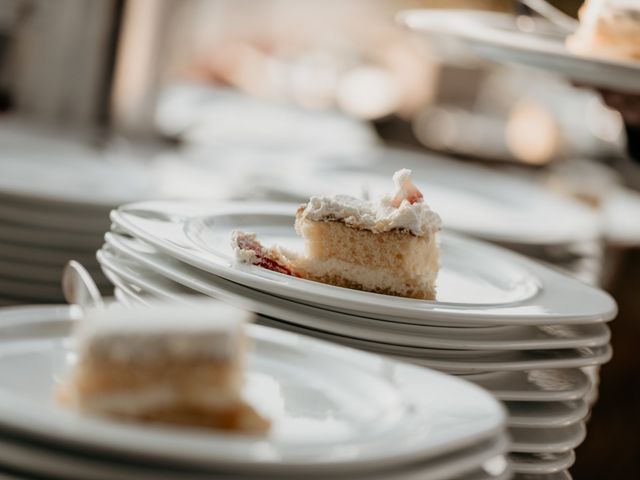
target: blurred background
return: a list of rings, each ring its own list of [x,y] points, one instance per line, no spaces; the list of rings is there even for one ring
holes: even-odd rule
[[[26,165],[38,164],[19,180],[66,191],[80,189],[77,164],[114,166],[110,174],[93,174],[89,191],[97,195],[118,183],[126,199],[163,197],[270,198],[287,195],[285,191],[274,192],[274,184],[295,182],[291,172],[326,165],[366,165],[366,158],[381,148],[392,148],[459,165],[471,165],[523,179],[579,202],[600,216],[603,228],[601,237],[555,248],[502,244],[557,266],[612,293],[620,304],[620,315],[613,325],[614,360],[603,368],[600,396],[572,473],[576,479],[620,478],[640,469],[637,434],[640,430],[640,360],[636,354],[640,323],[640,160],[627,156],[625,125],[619,112],[607,108],[596,91],[577,87],[551,74],[522,67],[497,65],[478,58],[465,46],[444,38],[428,39],[403,29],[393,20],[398,10],[426,7],[485,9],[528,14],[516,0],[295,0],[0,0],[0,193]],[[57,300],[54,289],[15,288],[33,279],[23,276],[30,259],[16,260],[21,244],[22,217],[10,217],[8,206],[3,217],[5,237],[0,236],[0,290],[4,304]],[[92,267],[93,255],[109,225],[106,208],[94,214],[95,233],[76,255]],[[555,1],[555,5],[574,16],[581,2],[577,0]],[[72,250],[57,245],[58,259]],[[53,220],[46,225],[54,235],[58,226]]]

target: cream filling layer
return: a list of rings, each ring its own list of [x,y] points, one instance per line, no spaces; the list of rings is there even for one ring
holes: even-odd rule
[[[178,391],[170,385],[156,385],[140,389],[116,392],[98,395],[88,398],[77,399],[79,410],[101,413],[115,413],[133,415],[150,411],[161,408],[169,408],[175,405],[191,405],[215,409],[224,409],[232,407],[242,401],[240,392],[227,389],[212,388],[208,389],[200,389],[196,392],[186,395],[183,391]]]
[[[399,292],[403,292],[413,288],[417,285],[425,291],[433,292],[435,288],[435,282],[437,275],[437,271],[426,271],[419,275],[407,277],[400,276],[397,272],[384,269],[377,269],[353,264],[339,259],[317,260],[303,259],[296,266],[296,270],[303,270],[313,276],[325,276],[336,275],[358,284],[367,290],[382,289],[387,289]],[[405,280],[409,281],[412,285],[407,285]]]

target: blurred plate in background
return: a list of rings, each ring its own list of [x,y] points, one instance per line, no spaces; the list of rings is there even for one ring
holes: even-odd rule
[[[495,61],[503,63],[517,63],[547,70],[564,76],[572,80],[590,85],[631,93],[640,93],[640,63],[618,61],[597,57],[580,56],[572,53],[565,47],[565,34],[548,22],[525,17],[526,25],[518,17],[509,14],[471,10],[447,10],[423,9],[400,12],[397,19],[409,28],[423,33],[452,36],[468,42],[478,54]]]

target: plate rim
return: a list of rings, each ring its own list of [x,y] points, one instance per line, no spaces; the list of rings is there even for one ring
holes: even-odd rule
[[[479,350],[473,353],[465,349],[447,349],[463,355],[468,354],[471,358],[473,354],[479,357],[473,360],[467,358],[424,358],[419,355],[412,355],[412,352],[430,351],[437,352],[439,348],[427,347],[408,347],[384,344],[377,342],[363,342],[371,345],[363,345],[360,338],[351,338],[290,324],[286,326],[288,322],[281,322],[276,319],[270,320],[262,325],[302,335],[314,337],[324,341],[381,355],[390,356],[402,361],[430,367],[459,370],[473,370],[492,371],[526,369],[576,368],[591,365],[600,365],[607,362],[611,358],[612,350],[608,343],[593,347],[562,348],[538,350],[534,349],[528,350],[516,349],[492,351]],[[139,282],[133,281],[128,278],[128,274],[122,277],[117,266],[109,265],[111,259],[104,263],[104,268],[111,272],[121,281],[129,282],[163,298],[180,301],[180,295],[172,292],[165,292],[161,286],[149,284],[145,279]],[[543,358],[499,360],[493,359],[486,361],[482,357],[491,358],[492,355],[504,356],[537,351],[545,353],[552,352],[580,352],[586,350],[592,353],[588,356],[578,356],[560,359],[554,358]],[[100,251],[98,255],[103,261],[105,252]],[[564,363],[558,366],[557,362]],[[383,348],[378,352],[377,348]]]
[[[543,51],[537,48],[528,47],[525,43],[516,45],[507,42],[506,37],[502,40],[472,33],[458,29],[449,32],[439,29],[443,33],[453,34],[458,37],[492,46],[516,50],[525,50],[532,53],[543,53],[561,58],[596,64],[609,67],[624,69],[640,76],[640,63],[614,59],[598,56],[586,56],[575,54],[565,48],[548,48]],[[465,15],[467,19],[471,16],[478,17],[509,19],[515,18],[514,14],[474,9],[454,9],[416,8],[399,11],[395,20],[410,29],[422,32],[426,27],[415,24],[415,17],[420,17],[425,15],[454,16]],[[491,32],[496,29],[490,25],[484,25],[479,23],[480,31]],[[512,35],[512,32],[504,32],[508,35]]]
[[[343,294],[352,297],[339,300],[365,312],[380,313],[382,308],[385,314],[395,317],[400,310],[405,317],[421,319],[424,315],[437,319],[453,320],[457,316],[464,321],[478,321],[485,324],[488,318],[498,325],[501,318],[508,318],[523,324],[528,321],[536,325],[555,323],[597,323],[614,318],[617,314],[617,305],[608,293],[548,268],[512,251],[461,235],[448,233],[451,237],[514,262],[541,282],[537,295],[527,300],[544,298],[548,302],[552,300],[566,306],[545,284],[551,279],[590,296],[599,296],[601,303],[608,303],[608,309],[595,313],[572,313],[552,314],[548,312],[549,304],[545,305],[545,312],[522,312],[522,304],[446,305],[436,302],[391,297],[394,303],[403,305],[396,307],[381,304],[387,296],[354,290]],[[291,299],[304,293],[307,297],[310,293],[297,283],[283,284],[284,280],[292,280],[288,276],[281,274],[283,281],[277,281],[250,273],[252,268],[260,268],[253,266],[238,268],[236,263],[221,266],[199,257],[194,253],[184,251],[185,246],[178,245],[142,228],[126,217],[135,217],[135,210],[151,212],[157,211],[159,205],[196,207],[195,210],[209,209],[204,213],[193,214],[185,218],[176,217],[174,224],[169,214],[168,224],[180,225],[179,235],[190,243],[190,250],[196,245],[185,235],[184,226],[188,218],[210,216],[217,211],[235,210],[243,213],[264,214],[272,208],[284,215],[293,215],[295,208],[292,204],[271,202],[238,204],[223,202],[161,202],[139,202],[122,206],[110,213],[113,223],[135,237],[139,238],[167,254],[199,269],[255,289],[272,293],[276,285],[282,289],[280,295]],[[334,290],[340,288],[308,281],[321,293],[312,292],[321,302],[335,301]],[[271,272],[276,280],[280,278],[276,272]],[[343,310],[348,308],[332,306]]]
[[[158,451],[158,445],[138,444],[136,438],[154,439],[154,435],[138,437],[131,433],[141,429],[130,425],[123,426],[113,422],[90,419],[82,420],[82,425],[99,428],[101,432],[98,438],[84,430],[60,428],[65,415],[50,417],[48,411],[38,413],[18,408],[20,397],[0,388],[0,423],[40,438],[49,438],[58,442],[95,448],[104,451],[130,452],[132,447],[138,456],[156,457],[160,454],[178,462],[187,461],[195,464],[213,466],[221,468],[242,465],[245,471],[255,471],[292,472],[313,465],[315,469],[335,472],[345,468],[350,471],[374,468],[381,465],[391,465],[410,460],[432,458],[498,435],[506,426],[506,414],[504,408],[490,393],[474,384],[431,370],[425,370],[400,362],[396,363],[391,361],[391,365],[417,377],[435,377],[462,386],[470,392],[474,391],[477,397],[485,402],[487,410],[493,410],[495,414],[490,420],[481,422],[482,428],[477,424],[474,433],[462,439],[450,440],[426,452],[420,451],[385,459],[371,458],[347,461],[343,458],[337,461],[316,463],[293,461],[279,463],[265,460],[247,464],[247,458],[230,459],[224,455],[213,460],[210,448],[200,451],[183,448],[181,452],[175,452],[175,439],[171,430],[166,430],[164,435],[165,451]],[[253,325],[247,329],[252,336],[271,338],[296,344],[300,339],[322,348],[314,349],[317,355],[321,350],[324,355],[337,355],[338,359],[349,358],[357,366],[379,362],[382,357],[281,331]],[[196,434],[190,447],[199,444],[202,449],[201,438],[212,438],[210,434]],[[3,340],[0,345],[28,340],[28,335],[17,339]],[[104,436],[105,432],[111,436],[111,442],[106,445]],[[120,435],[128,433],[135,436],[127,441]],[[37,312],[46,318],[46,307]],[[20,320],[12,324],[17,327],[21,324]],[[183,443],[189,438],[188,433],[183,438]],[[33,318],[27,324],[33,327]],[[47,320],[42,320],[41,324],[47,325]],[[60,311],[57,312],[59,322]]]
[[[146,269],[150,270],[153,274],[199,293],[213,297],[221,290],[232,296],[251,300],[259,309],[273,297],[279,301],[294,303],[298,310],[296,315],[291,316],[295,319],[301,318],[300,310],[306,311],[307,316],[317,315],[320,321],[340,326],[344,325],[349,326],[349,322],[362,322],[367,324],[366,329],[370,329],[373,323],[379,323],[383,325],[379,332],[381,337],[389,334],[393,330],[399,330],[398,323],[371,319],[323,309],[269,295],[223,279],[217,279],[216,285],[204,285],[212,288],[206,293],[205,288],[199,289],[193,286],[196,282],[191,283],[191,286],[176,279],[178,277],[183,278],[192,272],[178,272],[179,267],[195,268],[173,259],[178,265],[159,265],[156,258],[149,258],[155,255],[141,252],[130,252],[134,248],[122,243],[133,242],[142,242],[137,239],[130,239],[109,231],[105,236],[105,245],[99,252],[104,252],[114,257],[105,259],[109,262],[116,262],[120,259],[136,263]],[[569,328],[588,327],[602,328],[602,339],[595,335],[591,341],[587,342],[575,340],[562,344],[562,338],[558,339],[559,345],[547,346],[541,345],[541,340],[536,343],[524,341],[518,343],[518,349],[552,349],[590,347],[606,345],[610,340],[611,335],[610,330],[604,323],[570,325]],[[445,329],[449,327],[409,324],[405,324],[416,331],[416,335],[420,331],[427,333],[436,334],[439,329]],[[465,347],[461,347],[459,342],[452,342],[447,348],[458,349],[490,349],[486,343],[477,342],[467,343]],[[306,328],[312,328],[312,322],[306,321],[296,321],[287,318],[281,320]],[[534,326],[515,326],[507,325],[494,327],[483,327],[493,331],[505,328],[539,328]],[[434,345],[418,344],[408,345],[386,341],[380,341],[380,343],[429,348],[438,348]],[[262,311],[256,313],[280,319],[279,316]],[[329,331],[330,326],[325,329],[320,328],[316,329],[330,333],[339,334],[335,331]],[[139,276],[138,281],[149,281],[148,277]],[[286,306],[274,306],[279,310],[287,311]],[[353,333],[349,335],[340,332],[340,335],[356,338]],[[478,332],[477,328],[473,328],[465,334]],[[442,345],[442,339],[448,335],[438,337],[439,345]],[[493,349],[500,349],[499,344],[496,348],[495,342],[491,342]],[[230,288],[238,288],[242,292],[232,292]],[[505,340],[502,342],[509,342],[510,346],[513,345],[513,340]],[[219,285],[220,280],[226,282],[224,287]],[[256,293],[259,298],[255,299],[250,296]],[[412,334],[407,338],[414,338],[417,336]],[[205,279],[200,280],[196,283],[203,283]],[[368,341],[377,341],[369,337]],[[332,317],[325,316],[325,312]],[[447,342],[451,339],[444,338]],[[459,326],[454,330],[460,330]],[[362,325],[361,330],[366,328]],[[514,348],[504,348],[510,350]],[[109,249],[104,250],[105,246]]]

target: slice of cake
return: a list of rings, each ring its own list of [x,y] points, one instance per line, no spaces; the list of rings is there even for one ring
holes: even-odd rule
[[[320,282],[377,293],[420,299],[434,300],[436,296],[436,279],[439,268],[439,256],[438,233],[441,227],[440,217],[427,206],[421,193],[412,183],[410,170],[403,169],[394,174],[395,194],[381,199],[377,202],[371,202],[348,196],[312,197],[307,204],[300,207],[296,214],[295,229],[305,240],[305,254],[295,255],[275,247],[265,248],[250,234],[235,231],[233,240],[237,258],[241,261]],[[272,261],[278,268],[269,268]]]
[[[214,302],[190,306],[160,305],[156,307],[128,308],[117,306],[90,312],[75,331],[77,364],[70,378],[61,391],[61,397],[65,404],[83,413],[142,421],[251,432],[265,432],[270,424],[243,400],[241,391],[244,379],[246,340],[243,325],[249,319],[247,313],[232,307]]]
[[[579,12],[580,26],[575,34],[567,38],[567,48],[571,51],[578,54],[602,56],[615,59],[636,61],[640,61],[640,0],[586,0]]]

